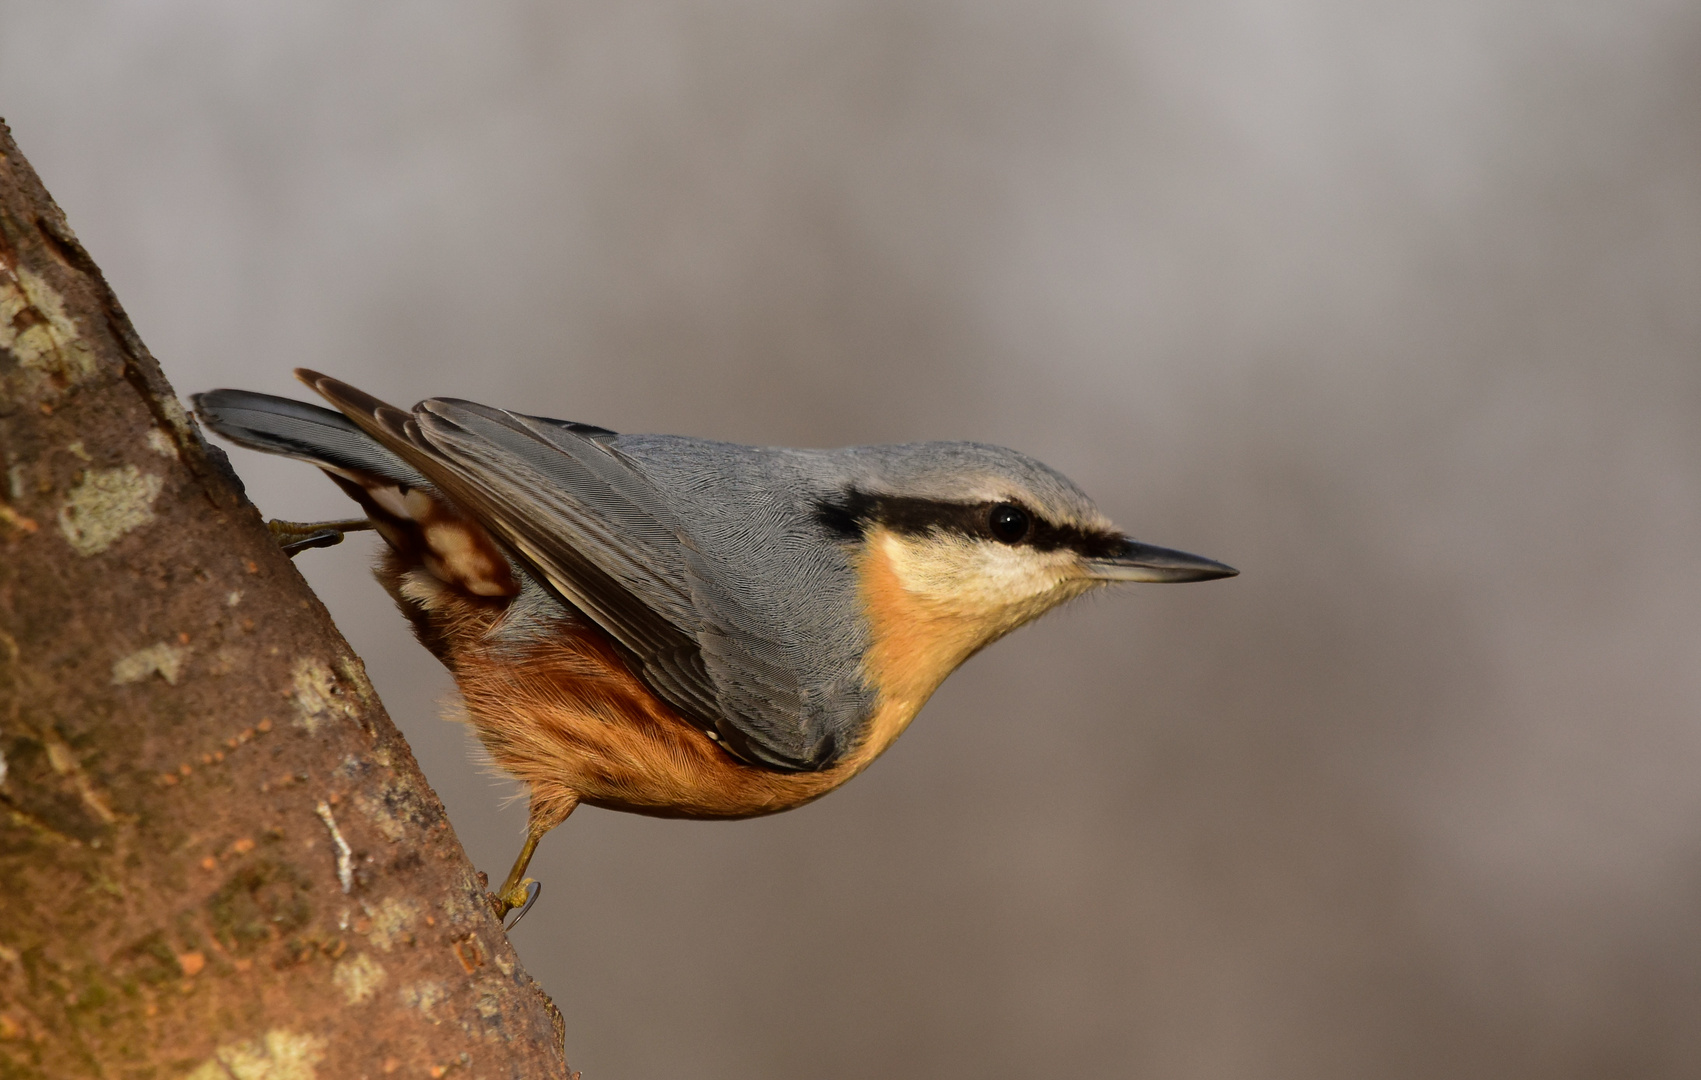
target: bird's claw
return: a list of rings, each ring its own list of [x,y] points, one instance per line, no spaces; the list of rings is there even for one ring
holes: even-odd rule
[[[504,931],[512,931],[530,910],[541,894],[542,885],[536,879],[526,878],[514,887],[495,899],[499,918],[504,918]],[[506,919],[510,913],[514,913],[511,920]]]
[[[364,519],[310,523],[295,522],[277,519],[266,522],[268,529],[283,551],[292,557],[301,551],[313,548],[333,546],[342,542],[346,532],[373,528],[371,521]]]

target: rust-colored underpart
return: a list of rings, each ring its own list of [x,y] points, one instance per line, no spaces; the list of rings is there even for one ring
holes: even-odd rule
[[[564,608],[530,646],[516,645],[490,632],[505,616],[504,604],[468,594],[421,570],[405,530],[393,529],[401,542],[379,562],[378,578],[412,622],[419,640],[453,672],[470,720],[495,763],[528,786],[534,831],[556,827],[579,803],[663,817],[742,818],[780,812],[817,798],[854,776],[872,757],[860,746],[837,768],[815,772],[781,772],[740,763],[650,690],[630,669],[608,637],[577,613]]]
[[[436,798],[328,615],[272,540],[219,453],[202,442],[99,273],[0,122],[0,1019],[0,1078],[211,1080],[412,1077],[565,1077],[560,1016],[520,967]]]

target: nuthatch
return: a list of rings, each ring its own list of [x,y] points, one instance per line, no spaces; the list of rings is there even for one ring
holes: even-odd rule
[[[315,463],[363,507],[367,520],[280,528],[292,548],[337,542],[345,529],[374,527],[389,545],[376,572],[425,645],[453,672],[476,730],[496,763],[529,786],[528,838],[495,903],[503,914],[529,895],[524,872],[540,838],[581,803],[659,816],[733,819],[779,812],[816,799],[863,770],[896,739],[947,675],[982,647],[1063,602],[1109,582],[1190,582],[1234,575],[1236,570],[1208,559],[1143,544],[1117,531],[1077,487],[1049,467],[1009,449],[961,441],[819,450],[759,448],[675,436],[631,435],[449,399],[429,399],[404,412],[330,377],[301,369],[297,375],[341,412],[267,395],[219,389],[195,397],[200,419],[233,443]]]

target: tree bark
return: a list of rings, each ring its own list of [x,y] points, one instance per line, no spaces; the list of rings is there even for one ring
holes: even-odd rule
[[[520,966],[438,801],[326,611],[270,536],[220,452],[203,441],[93,263],[0,122],[0,645],[0,1078],[106,1077],[211,1080],[307,1080],[314,1077],[565,1077],[560,1015]]]

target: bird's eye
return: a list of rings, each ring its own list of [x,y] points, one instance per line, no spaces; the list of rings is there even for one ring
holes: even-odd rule
[[[1001,503],[992,508],[989,515],[990,530],[994,538],[1006,544],[1016,544],[1025,538],[1029,531],[1030,521],[1028,513],[1019,506],[1008,503]]]

